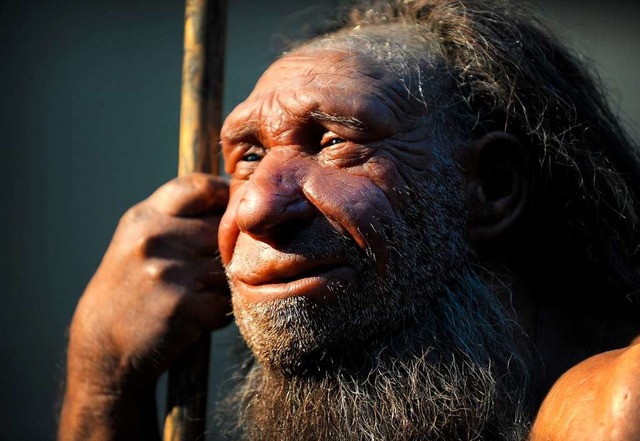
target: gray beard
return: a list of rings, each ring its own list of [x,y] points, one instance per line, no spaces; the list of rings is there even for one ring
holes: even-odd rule
[[[261,441],[410,440],[488,440],[520,441],[526,438],[530,421],[530,370],[532,365],[522,332],[507,315],[497,297],[479,278],[468,275],[455,291],[451,290],[438,301],[432,303],[427,320],[418,328],[408,329],[390,338],[377,341],[375,350],[358,351],[351,357],[332,360],[332,368],[288,373],[254,362],[222,408],[228,439]],[[364,362],[363,353],[368,353],[369,359]]]
[[[529,424],[530,361],[523,333],[506,311],[493,286],[486,285],[473,270],[471,253],[463,236],[464,198],[457,189],[463,188],[456,177],[434,172],[431,179],[415,192],[408,189],[402,224],[388,225],[387,238],[394,255],[386,279],[378,278],[369,259],[353,253],[350,260],[361,276],[348,286],[336,286],[336,301],[320,307],[302,296],[256,306],[249,310],[236,308],[238,325],[256,359],[224,406],[223,421],[228,425],[229,439],[270,441],[401,440],[524,440]],[[349,253],[349,238],[343,238],[338,248]],[[330,241],[317,238],[318,247]],[[455,169],[445,164],[439,171]]]

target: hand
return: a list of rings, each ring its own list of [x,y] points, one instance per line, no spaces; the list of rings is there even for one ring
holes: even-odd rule
[[[204,333],[223,326],[231,321],[228,288],[217,250],[217,232],[219,220],[228,200],[228,185],[221,180],[204,174],[194,174],[173,180],[159,189],[146,200],[130,209],[122,218],[101,264],[80,300],[71,324],[68,351],[68,379],[61,425],[62,434],[66,416],[78,402],[89,401],[96,403],[106,402],[109,412],[128,401],[134,403],[154,390],[157,379],[178,356]]]

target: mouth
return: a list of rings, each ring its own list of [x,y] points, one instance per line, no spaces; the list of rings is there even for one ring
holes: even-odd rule
[[[337,296],[336,287],[344,286],[353,278],[355,271],[354,267],[341,263],[328,263],[316,265],[300,265],[303,267],[285,267],[262,274],[253,274],[247,277],[237,277],[235,283],[238,294],[242,296],[245,301],[252,303],[296,297],[305,297],[320,302],[329,302]]]

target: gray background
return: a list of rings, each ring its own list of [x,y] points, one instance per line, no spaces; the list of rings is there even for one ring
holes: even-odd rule
[[[183,3],[176,0],[112,0],[72,1],[16,0],[0,2],[0,170],[2,202],[0,206],[0,298],[0,441],[53,439],[62,379],[66,328],[77,300],[101,258],[120,215],[131,205],[147,196],[158,185],[176,175],[183,18]],[[640,7],[628,2],[547,2],[542,4],[543,11],[565,40],[594,61],[608,87],[616,110],[634,132],[640,123],[640,72],[639,29]],[[306,7],[319,1],[230,1],[225,113],[243,98],[274,54],[271,47],[277,33],[288,33],[317,12]],[[219,355],[237,338],[228,330],[223,337],[215,337]],[[226,372],[217,371],[213,387]]]

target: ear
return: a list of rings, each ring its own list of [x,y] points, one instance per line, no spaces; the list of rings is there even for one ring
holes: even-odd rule
[[[487,240],[503,236],[510,231],[513,225],[523,212],[527,201],[527,186],[525,172],[524,149],[516,137],[505,132],[491,132],[474,141],[471,145],[466,169],[467,175],[467,192],[469,216],[468,223],[468,232],[471,240]]]

